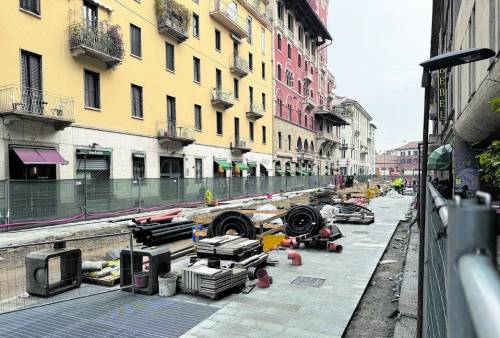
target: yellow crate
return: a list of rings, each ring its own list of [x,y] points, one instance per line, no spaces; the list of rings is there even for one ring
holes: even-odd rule
[[[266,252],[274,249],[278,246],[279,246],[282,240],[286,238],[284,234],[272,234],[270,235],[266,235],[262,237],[263,250]]]

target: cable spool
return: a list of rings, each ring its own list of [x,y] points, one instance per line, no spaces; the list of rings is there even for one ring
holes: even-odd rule
[[[316,235],[323,226],[322,218],[320,212],[315,208],[309,206],[303,205],[298,206],[293,206],[288,212],[285,218],[287,223],[286,234],[290,236],[298,236],[308,234],[312,236]]]
[[[252,221],[248,216],[241,213],[237,211],[227,211],[222,213],[215,217],[211,223],[208,228],[207,235],[209,237],[222,236],[227,235],[229,231],[233,231],[239,236],[250,239],[256,239],[256,230],[254,225]]]

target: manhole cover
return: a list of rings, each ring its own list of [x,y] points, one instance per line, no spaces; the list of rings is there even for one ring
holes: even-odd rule
[[[358,234],[368,234],[368,232],[366,231],[353,231],[353,233]]]
[[[323,285],[326,280],[326,279],[319,278],[315,278],[302,276],[299,276],[290,283],[292,284],[306,286],[319,288]]]

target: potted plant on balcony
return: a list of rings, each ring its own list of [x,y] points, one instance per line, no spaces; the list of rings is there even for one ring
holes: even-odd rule
[[[175,18],[177,22],[181,24],[183,29],[187,30],[190,24],[191,16],[189,9],[183,5],[174,0],[155,0],[155,11],[157,18],[158,24],[164,24],[167,20],[171,20],[172,17]]]
[[[114,51],[115,56],[119,58],[119,59],[123,59],[124,55],[124,49],[123,38],[121,32],[121,27],[118,25],[107,25],[106,32],[107,30],[107,34],[110,38],[112,43],[112,48]]]

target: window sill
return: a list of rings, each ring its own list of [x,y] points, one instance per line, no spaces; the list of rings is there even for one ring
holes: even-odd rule
[[[175,75],[175,69],[173,70],[166,68],[166,71],[170,73]]]
[[[222,53],[221,49],[219,49],[215,48],[215,51],[219,53]]]
[[[216,134],[216,136],[223,137],[223,134]]]
[[[130,53],[130,56],[134,58],[139,60],[143,60],[142,56],[138,56],[134,54]]]
[[[32,16],[39,19],[42,19],[41,14],[36,13],[28,10],[21,7],[19,7],[19,9],[20,11]]]
[[[86,106],[84,106],[84,109],[94,111],[101,112],[101,108],[92,107]]]
[[[131,116],[132,119],[143,121],[145,119],[142,117]]]
[[[194,83],[198,85],[201,85],[201,81],[199,81],[193,80]]]
[[[202,132],[202,129],[195,129],[196,132]]]
[[[193,37],[199,40],[200,40],[200,35],[197,35],[193,34]]]

